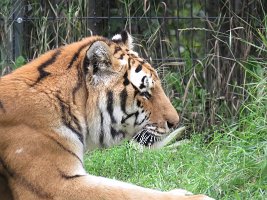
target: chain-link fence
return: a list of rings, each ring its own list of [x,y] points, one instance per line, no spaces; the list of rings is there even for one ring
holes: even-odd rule
[[[45,51],[63,44],[78,40],[84,37],[94,34],[98,34],[109,37],[125,28],[129,30],[139,40],[137,41],[145,57],[150,58],[157,62],[181,60],[183,52],[188,51],[190,58],[197,59],[203,59],[214,47],[213,36],[223,37],[222,40],[228,43],[232,33],[241,32],[246,33],[245,24],[254,22],[260,19],[262,12],[259,1],[203,0],[167,0],[163,1],[155,0],[151,1],[145,0],[127,0],[123,1],[113,0],[104,1],[104,0],[68,0],[63,1],[59,0],[2,0],[6,1],[7,13],[2,12],[1,22],[2,34],[3,39],[8,39],[7,59],[14,60],[19,56],[24,56],[30,59]],[[237,19],[244,23],[240,26],[236,26]],[[141,48],[143,44],[147,51]],[[0,58],[5,59],[2,53]],[[236,57],[243,57],[239,55]]]

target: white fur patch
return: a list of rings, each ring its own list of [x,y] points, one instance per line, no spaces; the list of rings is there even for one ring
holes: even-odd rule
[[[144,126],[144,124],[147,124],[145,123],[149,120],[148,119],[144,120],[146,117],[145,111],[144,113],[141,113],[141,110],[143,109],[139,109],[139,113],[140,113],[138,116],[137,120],[136,121],[139,126]]]
[[[115,106],[114,109],[113,113],[114,117],[117,122],[120,122],[123,116],[123,113],[120,106]]]
[[[18,154],[19,154],[23,152],[23,148],[20,148],[16,150],[15,153]]]
[[[127,41],[125,42],[128,42],[124,45],[128,46],[129,49],[132,50],[134,46],[133,45],[133,40],[132,36],[128,33],[127,32],[128,38],[127,36]],[[113,36],[112,39],[114,41],[122,41],[122,37],[121,34],[117,34]],[[135,54],[136,56],[136,51]],[[137,55],[138,57],[138,54]]]
[[[105,94],[102,94],[99,99],[100,99],[99,103],[99,107],[101,111],[103,119],[103,125],[102,129],[104,136],[104,141],[103,141],[105,145],[109,145],[111,143],[112,137],[111,139],[110,128],[111,120],[108,112],[106,106],[107,108],[106,101],[107,101],[106,96]],[[101,122],[99,125],[101,126]],[[99,131],[98,135],[100,133]]]
[[[88,122],[88,126],[90,127],[89,136],[87,136],[86,141],[87,147],[87,151],[90,151],[95,149],[99,147],[99,135],[101,131],[101,122],[100,113],[96,115],[98,116],[96,117],[95,117],[89,121]]]
[[[133,44],[133,40],[132,36],[128,33],[128,46],[131,51],[134,47]],[[137,55],[138,57],[138,54]]]
[[[125,60],[120,60],[121,65],[123,66],[127,65],[127,61]]]
[[[150,92],[150,91],[153,86],[153,82],[152,78],[143,71],[141,70],[140,72],[136,73],[134,68],[132,68],[131,71],[130,75],[130,79],[131,83],[137,87],[141,92],[146,91]],[[142,78],[145,76],[147,77],[145,81],[144,80],[144,85],[147,87],[140,89],[140,86],[142,82]]]
[[[61,126],[55,131],[61,133],[62,136],[65,136],[63,137],[70,141],[80,143],[80,141],[76,134],[70,129],[67,127],[63,125],[64,126]]]
[[[64,126],[61,126],[57,129],[55,131],[65,138],[65,139],[69,141],[73,144],[74,144],[76,152],[79,158],[82,160],[84,151],[83,146],[81,143],[81,142],[76,134],[77,133],[75,133],[67,127],[63,125]]]
[[[141,71],[137,73],[136,73],[134,68],[132,68],[131,71],[130,76],[130,80],[132,84],[133,84],[138,88],[139,88],[141,83],[141,79],[145,76],[147,76],[147,74],[142,71]]]
[[[138,57],[139,57],[139,54],[136,52],[132,50],[130,50],[129,53],[134,55]]]
[[[113,36],[112,39],[113,40],[122,40],[121,34],[117,34]]]

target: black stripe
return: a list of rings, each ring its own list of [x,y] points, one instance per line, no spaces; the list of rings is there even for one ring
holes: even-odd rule
[[[148,99],[151,98],[152,95],[148,92],[146,91],[143,92],[142,93],[141,91],[140,96],[144,96]]]
[[[62,144],[54,138],[52,136],[44,134],[45,136],[54,142],[62,149],[70,154],[79,160],[79,161],[83,166],[83,164],[82,160],[77,156],[79,155],[77,155],[73,152],[67,148]]]
[[[118,53],[117,52],[122,50],[121,47],[117,46],[115,48],[114,54]]]
[[[0,163],[3,167],[5,171],[6,173],[7,171],[7,173],[10,177],[14,177],[15,175],[15,173],[11,170],[10,170],[6,164],[0,156]]]
[[[89,43],[85,43],[87,44],[84,44],[81,46],[79,48],[72,58],[69,64],[68,65],[67,69],[70,69],[73,65],[73,64],[77,59],[79,57],[80,53],[83,49],[89,45]]]
[[[75,61],[76,61],[79,56],[81,49],[79,49],[78,52],[76,52],[72,58],[72,59],[69,64],[68,63],[67,69],[70,69]]]
[[[89,127],[87,121],[88,123],[86,112],[84,116],[84,120],[86,123],[85,122],[86,130],[86,138],[90,137],[90,132]],[[84,95],[86,95],[86,101],[88,98],[88,91],[86,90]]]
[[[41,199],[53,199],[53,198],[52,194],[45,192],[44,189],[39,186],[35,183],[34,184],[30,182],[24,177],[14,171],[8,167],[6,163],[4,162],[2,158],[0,158],[0,162],[4,169],[8,174],[10,177],[15,179],[17,183],[18,183],[25,187],[30,191]]]
[[[124,83],[123,81],[124,86],[130,85],[129,84],[130,82],[128,78],[128,73],[126,72],[123,77],[124,77]]]
[[[85,175],[76,174],[74,175],[68,175],[60,170],[58,170],[60,175],[61,175],[62,178],[69,180],[69,179],[73,179],[85,176]]]
[[[128,58],[128,65],[130,71],[131,68],[131,58]]]
[[[137,121],[139,113],[138,110],[135,114],[135,120],[134,125],[137,125]]]
[[[121,39],[124,44],[125,44],[128,39],[128,33],[124,30],[123,30],[120,35],[121,35]]]
[[[147,77],[148,76],[144,76],[141,80],[141,81],[144,85],[144,82]]]
[[[113,105],[114,101],[113,97],[113,93],[112,91],[108,91],[107,94],[107,109],[110,116],[111,120],[112,123],[116,123],[116,121],[113,115],[113,108],[114,110]]]
[[[82,128],[78,119],[74,114],[73,116],[70,112],[69,114],[73,122],[76,126],[79,132],[82,132]]]
[[[93,66],[93,74],[95,74],[99,71],[98,62],[97,60],[92,60],[92,63],[91,63]]]
[[[57,49],[48,60],[41,64],[38,68],[39,76],[35,82],[30,86],[34,86],[38,83],[43,79],[50,75],[51,74],[50,72],[46,72],[45,69],[47,67],[52,64],[56,61],[58,56],[61,54],[61,50],[59,49]]]
[[[62,175],[62,178],[67,179],[71,179],[78,178],[86,175],[74,175],[70,176],[66,175]]]
[[[88,72],[89,67],[90,63],[90,61],[88,57],[86,55],[83,62],[83,66],[84,72],[86,75]]]
[[[89,126],[88,128],[87,120],[84,121],[86,121],[86,133],[87,139],[90,135]],[[86,117],[84,118],[86,119]]]
[[[80,88],[81,88],[84,81],[83,74],[83,73],[79,66],[77,68],[77,81],[75,86],[72,91],[73,103],[76,104],[76,94]]]
[[[137,55],[130,53],[132,54],[128,54],[133,58],[138,58],[138,56],[135,56]],[[133,61],[133,65],[134,63],[136,61]]]
[[[63,115],[61,116],[63,117],[65,122],[68,122],[66,123],[72,126],[71,123],[72,121],[75,124],[77,129],[78,129],[81,133],[82,129],[80,125],[79,121],[76,116],[72,114],[71,110],[69,105],[63,101],[59,95],[57,94],[56,96],[59,101],[59,102],[61,109]],[[69,116],[66,116],[67,115]]]
[[[5,183],[2,183],[4,187],[4,190],[2,188],[2,190],[0,189],[2,191],[6,191],[5,192],[6,199],[10,200],[14,200],[15,199],[14,196],[15,196],[14,193],[15,193],[14,191],[12,192],[10,187],[8,181],[7,177],[3,174],[0,173],[0,182],[4,181],[3,182]]]
[[[139,90],[135,85],[131,83],[131,84],[137,93],[138,91],[139,93]]]
[[[6,112],[6,111],[2,102],[0,100],[0,110],[1,108],[4,113]]]
[[[136,97],[136,96],[139,92],[139,90],[132,82],[131,84],[135,90],[134,91],[134,97]]]
[[[70,106],[65,103],[59,96],[58,93],[56,96],[59,101],[59,103],[61,110],[61,115],[62,123],[67,127],[73,132],[75,133],[82,144],[84,144],[84,137],[81,132],[81,127],[79,122],[77,118],[71,113]],[[70,124],[73,123],[76,125],[76,128],[72,126],[74,125]]]
[[[142,65],[139,64],[137,68],[135,70],[136,73],[140,72],[142,69]]]
[[[104,133],[103,124],[104,120],[102,112],[100,112],[101,122],[101,129],[99,135],[100,133],[99,138],[99,142],[102,147],[104,147]]]
[[[141,125],[147,118],[147,116],[145,116],[141,121],[141,122],[134,124],[137,125]]]
[[[137,100],[137,106],[140,107],[141,105],[141,101]]]
[[[135,115],[136,117],[136,112],[128,114],[127,114],[125,118],[122,118],[121,122],[122,124],[126,122],[125,121]],[[138,114],[138,111],[137,112]]]
[[[119,58],[120,59],[122,60],[125,54],[123,53],[122,53]]]
[[[63,119],[63,124],[67,127],[73,132],[76,134],[80,142],[83,144],[83,135],[78,131],[69,123],[64,120]]]
[[[141,65],[145,64],[146,61],[141,59],[139,62],[141,63]]]
[[[112,138],[115,138],[116,136],[121,134],[121,133],[117,131],[111,126],[110,129],[110,133],[111,131]]]
[[[146,87],[142,82],[139,87],[141,91],[143,88],[147,88]]]
[[[126,88],[125,88],[121,91],[120,96],[120,101],[121,109],[125,114],[126,112],[126,104],[128,95],[127,92]]]

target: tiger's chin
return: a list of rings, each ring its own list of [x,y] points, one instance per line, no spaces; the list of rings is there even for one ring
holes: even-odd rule
[[[178,146],[179,142],[174,143],[175,140],[181,139],[183,131],[185,130],[185,127],[181,127],[174,130],[174,129],[167,131],[160,129],[154,126],[148,125],[134,135],[133,140],[133,141],[141,146],[150,148],[151,149],[160,149],[164,147],[169,145],[174,146]]]

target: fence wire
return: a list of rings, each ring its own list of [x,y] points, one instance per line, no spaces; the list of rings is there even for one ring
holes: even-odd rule
[[[190,0],[140,1],[128,0],[124,1],[108,0],[71,0],[67,1],[51,0],[34,0],[30,1],[24,0],[3,0],[10,2],[10,9],[12,12],[7,16],[1,18],[1,24],[7,23],[7,27],[6,34],[10,37],[8,41],[10,48],[6,54],[1,53],[1,59],[14,60],[19,56],[23,56],[29,60],[48,50],[59,46],[63,44],[75,41],[87,36],[96,34],[110,37],[125,28],[131,32],[136,39],[137,49],[141,52],[143,57],[149,59],[158,65],[168,62],[180,62],[188,55],[184,52],[189,52],[190,59],[195,60],[205,58],[212,48],[208,42],[213,39],[213,34],[218,35],[226,41],[230,37],[231,21],[235,16],[247,23],[255,16],[256,1],[252,1],[206,0]],[[246,12],[239,12],[245,8]],[[228,27],[222,28],[225,23]],[[4,55],[9,55],[5,58],[4,59]]]

